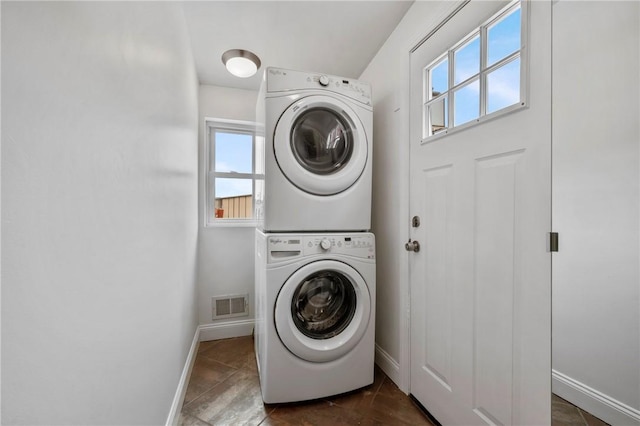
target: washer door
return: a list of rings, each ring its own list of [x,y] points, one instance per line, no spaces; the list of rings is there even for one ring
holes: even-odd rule
[[[281,170],[290,182],[302,190],[315,195],[334,195],[346,190],[358,180],[366,165],[368,153],[368,142],[361,122],[357,115],[347,104],[336,98],[320,95],[316,95],[303,98],[290,105],[281,117],[276,127],[274,137],[274,150],[276,159]]]
[[[275,313],[275,325],[279,336],[284,345],[295,355],[305,360],[315,362],[326,362],[340,358],[353,349],[365,334],[369,321],[371,306],[369,291],[363,278],[354,268],[341,262],[330,260],[322,260],[305,265],[296,271],[284,284],[276,300]]]

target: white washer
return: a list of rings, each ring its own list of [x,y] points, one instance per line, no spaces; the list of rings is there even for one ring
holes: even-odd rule
[[[370,84],[360,81],[334,76],[272,68],[266,68],[257,103],[256,118],[258,124],[256,154],[256,174],[264,174],[264,180],[256,181],[255,200],[255,216],[261,229],[267,232],[311,231],[322,232],[349,231],[368,231],[371,227],[372,113]]]
[[[372,233],[311,234],[266,234],[256,230],[256,311],[255,346],[263,400],[267,403],[281,403],[315,399],[351,391],[371,384],[374,378],[375,270],[375,241]]]

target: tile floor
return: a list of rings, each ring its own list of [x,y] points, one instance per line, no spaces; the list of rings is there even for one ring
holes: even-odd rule
[[[579,408],[567,401],[554,394],[552,396],[552,426],[608,426],[608,424]]]
[[[376,366],[374,384],[360,390],[345,394],[304,403],[284,404],[264,404],[261,396],[252,338],[248,336],[237,338],[204,342],[200,344],[185,397],[179,424],[184,426],[229,425],[266,426],[303,425],[308,426],[337,425],[428,425],[433,425],[414,403]],[[606,426],[607,424],[553,394],[552,403],[552,426]]]
[[[261,396],[252,338],[248,336],[230,339],[201,342],[189,382],[179,424],[200,426],[213,425],[279,425],[331,426],[346,425],[432,425],[416,405],[377,367],[373,384],[358,391],[304,403],[284,404],[264,404]]]

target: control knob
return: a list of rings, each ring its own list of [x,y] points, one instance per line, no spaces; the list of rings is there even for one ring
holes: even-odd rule
[[[319,77],[319,83],[320,85],[325,87],[329,85],[330,82],[328,77],[325,75],[323,75]]]
[[[326,251],[330,249],[331,247],[331,242],[327,239],[322,239],[320,243],[320,246],[322,250]]]

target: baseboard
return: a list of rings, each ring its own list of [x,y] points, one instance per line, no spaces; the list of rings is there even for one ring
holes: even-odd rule
[[[198,326],[195,332],[192,342],[177,388],[166,423],[166,426],[177,426],[182,408],[190,377],[195,360],[200,340],[200,330]]]
[[[229,321],[222,323],[203,325],[198,326],[195,332],[194,336],[177,388],[165,426],[177,426],[179,421],[182,406],[187,389],[189,380],[196,357],[199,344],[199,342],[251,335],[254,327],[254,319],[246,320]]]
[[[375,362],[392,381],[398,385],[400,382],[400,368],[398,362],[392,357],[383,349],[379,345],[375,344]]]
[[[206,341],[223,339],[251,335],[253,332],[255,321],[252,319],[244,319],[242,320],[232,320],[211,324],[201,325],[199,326],[200,336],[200,341]]]
[[[552,374],[552,389],[554,393],[593,415],[610,424],[615,425],[640,425],[640,410],[631,407],[553,369]]]

